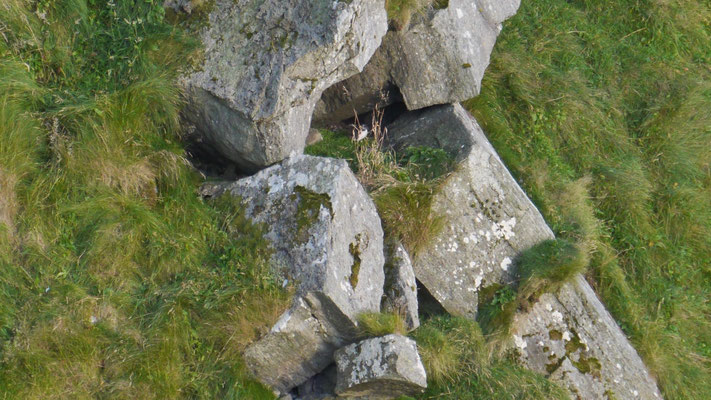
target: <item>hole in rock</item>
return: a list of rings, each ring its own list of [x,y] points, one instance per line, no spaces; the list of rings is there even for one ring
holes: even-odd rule
[[[418,313],[423,320],[436,316],[448,314],[442,306],[418,279],[417,282]]]
[[[184,144],[188,161],[204,176],[209,180],[214,180],[233,181],[250,175],[238,168],[235,163],[221,155],[216,151],[212,149],[195,135],[188,135],[184,140]]]
[[[366,66],[363,72],[344,81],[335,84],[325,90],[317,104],[312,119],[311,128],[319,129],[342,130],[349,127],[354,121],[354,116],[358,115],[359,122],[370,121],[370,113],[377,107],[383,110],[403,101],[399,88],[390,82],[384,81],[377,85],[372,81],[380,81],[380,77],[372,77],[368,75],[375,73]],[[392,119],[396,117],[393,112],[385,114],[393,114]]]

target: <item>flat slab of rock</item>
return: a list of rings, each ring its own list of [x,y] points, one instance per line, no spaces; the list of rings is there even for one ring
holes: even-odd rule
[[[338,370],[337,375],[336,393],[344,397],[360,397],[370,399],[390,399],[405,395],[412,395],[425,391],[427,384],[426,373],[420,359],[415,341],[404,336],[392,334],[382,337],[367,339],[340,349],[335,353],[335,357]]]
[[[402,244],[398,243],[386,247],[385,277],[384,296],[381,305],[382,312],[389,312],[401,315],[405,321],[405,327],[409,332],[419,327],[420,323],[418,312],[417,285],[415,275],[410,257]]]
[[[388,139],[391,145],[397,148],[422,145],[443,149],[458,161],[455,170],[446,180],[433,202],[433,211],[446,217],[446,228],[422,250],[413,264],[416,277],[450,314],[475,318],[478,304],[478,290],[494,283],[505,283],[511,279],[513,258],[522,251],[554,236],[541,215],[508,171],[476,122],[460,105],[444,105],[406,114],[388,127]]]
[[[232,195],[241,201],[250,220],[265,227],[266,235],[275,250],[272,260],[276,275],[287,283],[292,282],[296,290],[292,308],[283,315],[268,335],[250,346],[245,353],[247,365],[261,381],[284,393],[322,370],[332,362],[332,351],[356,339],[357,316],[362,312],[379,312],[384,280],[383,231],[375,206],[344,160],[298,155],[249,177],[211,190],[213,196]]]
[[[387,20],[383,0],[216,0],[209,14],[209,20],[201,35],[205,58],[198,70],[183,79],[188,102],[184,115],[194,125],[201,138],[214,149],[246,170],[257,170],[286,158],[292,151],[301,152],[304,147],[314,107],[322,92],[333,84],[361,71],[380,44],[387,30]]]
[[[523,365],[563,384],[576,399],[641,399],[650,400],[663,399],[656,384],[637,353],[583,277],[579,275],[574,281],[566,285],[556,294],[544,294],[530,311],[516,315],[513,324],[514,342]]]
[[[402,100],[410,111],[434,105],[460,102],[479,95],[482,77],[489,63],[490,57],[503,21],[514,15],[520,4],[520,0],[450,0],[448,7],[441,9],[430,9],[422,15],[416,15],[407,29],[388,32],[381,46],[361,73],[338,84],[325,92],[317,107],[314,119],[319,123],[329,123],[352,117],[354,110],[360,114],[372,109],[375,104],[382,106]]]
[[[505,167],[473,118],[459,105],[439,106],[405,115],[389,128],[392,146],[423,145],[441,148],[456,157],[459,164],[436,197],[433,207],[448,219],[447,228],[421,254],[414,264],[416,277],[449,312],[475,318],[478,290],[494,283],[508,284],[515,267],[513,260],[522,251],[554,236],[542,217]],[[514,339],[523,365],[563,384],[575,398],[590,399],[613,398],[629,398],[658,399],[659,392],[639,356],[581,275],[556,294],[544,294],[530,311],[516,316],[513,323]]]

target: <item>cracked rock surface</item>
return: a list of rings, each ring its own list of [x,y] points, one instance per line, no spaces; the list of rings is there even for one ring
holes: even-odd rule
[[[367,339],[340,349],[335,353],[337,368],[337,381],[335,390],[338,395],[344,397],[355,397],[371,399],[390,399],[405,395],[413,395],[424,391],[427,385],[426,373],[420,359],[415,341],[404,336],[393,334],[380,337]]]
[[[401,31],[390,31],[385,37],[381,46],[361,73],[338,84],[326,91],[317,106],[314,120],[321,124],[336,122],[353,116],[355,109],[359,114],[371,110],[376,103],[381,107],[396,101],[403,101],[410,111],[434,105],[460,102],[479,95],[481,81],[490,59],[502,22],[515,14],[520,4],[520,0],[450,0],[446,8],[429,10],[422,15],[415,15],[409,27]]]
[[[284,393],[322,370],[331,363],[333,350],[355,340],[358,315],[363,312],[379,312],[384,280],[383,232],[375,206],[344,160],[298,155],[247,178],[216,188],[215,195],[233,195],[241,201],[250,220],[263,226],[274,250],[272,261],[275,274],[286,283],[292,283],[296,289],[292,308],[283,314],[268,334],[246,350],[245,359],[252,372],[263,382]]]
[[[404,318],[406,330],[411,331],[420,326],[418,311],[417,286],[414,272],[411,260],[404,246],[400,242],[386,247],[385,281],[384,294],[383,300],[381,306],[383,312],[390,312],[401,315]]]
[[[202,66],[182,80],[188,102],[184,115],[195,127],[199,137],[211,147],[246,170],[254,171],[282,160],[291,153],[303,150],[315,104],[325,89],[338,82],[361,71],[380,44],[387,30],[387,19],[383,0],[216,0],[201,35],[205,51]]]
[[[516,315],[512,325],[514,343],[522,364],[559,382],[570,391],[573,398],[588,399],[642,399],[649,400],[662,399],[656,384],[637,353],[583,277],[579,275],[575,280],[567,284],[556,294],[544,294],[529,311]]]
[[[446,218],[445,229],[419,253],[413,265],[416,277],[449,313],[474,318],[477,311],[479,289],[494,283],[506,283],[511,279],[513,260],[518,253],[544,240],[554,238],[553,234],[536,208],[516,182],[502,162],[477,123],[459,104],[434,107],[406,114],[388,127],[390,145],[397,148],[423,145],[444,150],[455,158],[457,165],[435,197],[432,207],[436,213]]]

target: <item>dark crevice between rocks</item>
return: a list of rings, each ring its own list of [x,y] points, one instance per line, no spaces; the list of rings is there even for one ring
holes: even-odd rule
[[[421,320],[425,320],[434,317],[448,314],[444,308],[434,297],[421,282],[417,279],[417,289],[418,311]]]
[[[324,91],[317,105],[312,117],[311,128],[316,129],[342,130],[351,126],[355,122],[356,116],[361,123],[370,123],[373,111],[376,107],[382,111],[391,110],[384,113],[384,123],[393,122],[401,113],[408,111],[403,102],[403,97],[398,87],[390,82],[385,83],[380,89],[367,89],[360,93],[352,93],[346,87],[358,87],[359,74],[344,81],[336,83]]]
[[[198,135],[187,135],[183,140],[187,159],[195,169],[209,181],[234,181],[249,176],[250,174],[242,170],[232,161],[223,156],[213,149],[206,143],[201,140]]]

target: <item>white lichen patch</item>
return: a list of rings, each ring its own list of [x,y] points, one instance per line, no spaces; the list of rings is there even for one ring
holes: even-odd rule
[[[277,193],[281,192],[283,190],[285,183],[284,179],[280,176],[276,174],[274,174],[269,177],[267,182],[269,187],[269,191],[268,194]]]
[[[567,342],[568,340],[569,342],[572,338],[571,335],[569,331],[564,331],[562,335],[562,339]]]
[[[527,346],[527,342],[521,337],[517,335],[513,335],[514,342],[515,346],[522,350],[526,349]]]
[[[497,223],[492,224],[492,229],[493,235],[498,239],[502,239],[509,240],[516,235],[513,229],[514,229],[516,225],[516,217],[511,218]]]
[[[509,267],[512,263],[512,260],[508,257],[506,257],[501,261],[500,266],[502,270],[507,271]]]
[[[563,321],[563,317],[562,313],[556,310],[551,314],[554,320],[558,322],[562,322]]]
[[[479,275],[475,277],[475,289],[478,289],[481,285],[483,278],[481,275]]]

